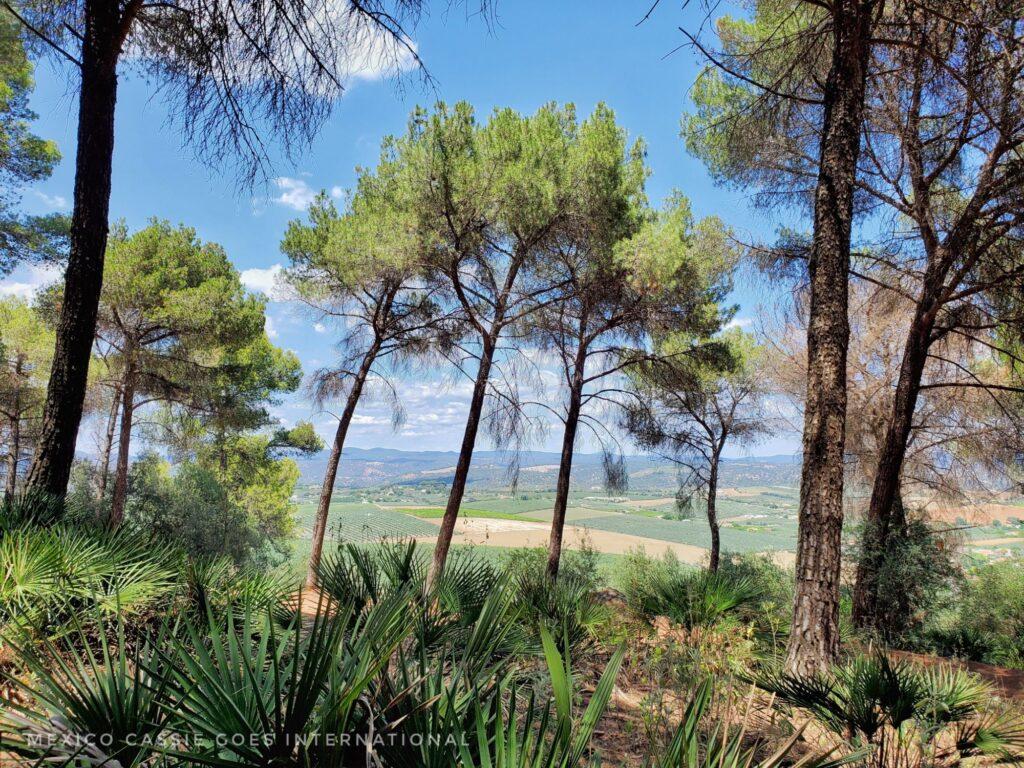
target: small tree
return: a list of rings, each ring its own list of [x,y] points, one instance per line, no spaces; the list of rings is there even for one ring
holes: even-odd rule
[[[408,134],[394,143],[395,156],[404,160],[403,208],[413,215],[428,279],[445,294],[446,302],[458,312],[463,334],[453,356],[456,368],[474,381],[459,457],[433,557],[432,579],[443,571],[465,489],[486,400],[492,396],[496,405],[486,419],[496,443],[502,445],[522,437],[522,404],[515,390],[517,376],[505,377],[513,391],[498,386],[500,366],[513,363],[526,332],[521,326],[537,308],[553,301],[560,282],[541,266],[550,246],[570,219],[575,196],[568,165],[580,138],[573,107],[545,106],[532,116],[522,116],[509,109],[496,111],[485,125],[477,125],[471,106],[460,102],[453,109],[441,104],[433,114],[415,113]]]
[[[562,369],[567,396],[564,410],[556,413],[565,424],[548,554],[548,574],[557,577],[570,484],[572,460],[579,425],[586,425],[602,444],[614,437],[600,418],[587,411],[601,405],[615,409],[620,375],[650,361],[652,337],[672,331],[696,341],[684,354],[691,362],[712,352],[699,342],[719,330],[722,321],[717,306],[727,293],[733,259],[724,230],[716,218],[695,222],[687,200],[677,194],[662,211],[654,213],[637,205],[644,173],[637,148],[625,164],[624,144],[610,112],[600,110],[580,128],[583,161],[572,167],[590,183],[576,182],[582,204],[578,223],[557,239],[550,264],[562,277],[563,288],[557,300],[539,310],[530,322],[539,332],[540,346],[554,353]]]
[[[3,357],[0,372],[0,415],[3,419],[4,444],[6,451],[6,476],[4,496],[8,500],[15,494],[22,455],[30,450],[38,430],[53,343],[53,332],[29,304],[16,297],[0,298],[0,353]]]
[[[750,445],[771,429],[764,409],[766,392],[762,364],[762,352],[751,335],[733,328],[720,336],[731,358],[728,371],[695,364],[686,357],[678,356],[678,340],[672,337],[660,347],[661,357],[645,364],[633,378],[635,396],[627,418],[628,430],[641,446],[677,463],[686,470],[679,485],[705,495],[707,517],[711,532],[710,571],[718,571],[721,547],[716,501],[720,468],[724,450],[729,444]]]
[[[344,402],[328,458],[313,529],[306,583],[313,585],[318,571],[337,471],[348,430],[358,405],[369,385],[378,384],[395,404],[395,424],[400,420],[401,412],[392,378],[403,364],[444,343],[446,322],[429,289],[423,287],[413,221],[409,213],[396,207],[398,177],[396,163],[385,155],[375,171],[362,173],[345,213],[341,216],[327,197],[321,196],[309,210],[309,223],[291,222],[280,248],[292,260],[284,279],[297,297],[321,319],[332,318],[342,330],[337,364],[314,372],[311,390],[319,407],[341,398]]]
[[[419,61],[402,25],[415,19],[423,0],[352,0],[282,0],[278,2],[249,2],[245,0],[172,0],[163,3],[138,0],[3,0],[0,6],[17,18],[38,47],[70,65],[71,81],[78,91],[78,132],[70,248],[53,365],[39,447],[30,474],[30,482],[58,496],[66,492],[86,390],[86,376],[103,282],[115,133],[114,122],[119,77],[127,64],[138,70],[173,107],[168,110],[202,158],[216,164],[234,158],[243,177],[250,180],[268,166],[270,136],[278,137],[289,155],[307,143],[323,123],[351,73],[367,65],[367,57],[382,58],[384,68],[406,57]]]
[[[130,237],[124,229],[116,232],[109,249],[97,337],[98,346],[119,360],[121,416],[110,525],[119,525],[126,500],[131,437],[136,410],[148,404],[183,400],[202,393],[210,375],[216,375],[221,353],[247,346],[262,330],[264,302],[245,293],[238,274],[219,245],[200,243],[193,230],[157,221]]]

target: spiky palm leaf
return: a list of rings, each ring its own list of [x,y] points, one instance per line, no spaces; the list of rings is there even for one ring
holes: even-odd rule
[[[139,766],[153,754],[165,732],[167,721],[162,695],[168,671],[161,663],[146,640],[129,647],[122,620],[112,626],[97,616],[99,653],[92,651],[93,638],[78,624],[58,642],[43,638],[35,645],[27,638],[12,645],[22,663],[31,674],[30,683],[6,671],[0,672],[9,684],[24,691],[38,706],[31,708],[14,703],[0,710],[0,751],[8,750],[29,759],[54,765]]]

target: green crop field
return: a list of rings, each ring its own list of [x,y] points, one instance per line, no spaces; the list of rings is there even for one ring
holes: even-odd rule
[[[463,507],[460,510],[460,517],[469,518],[521,520],[522,516],[505,512],[500,512]],[[434,507],[406,508],[394,507],[393,511],[424,519],[439,519],[443,517],[445,511],[444,507]]]
[[[647,518],[635,515],[621,514],[588,519],[580,522],[579,526],[605,531],[632,535],[702,547],[710,547],[710,533],[705,522],[699,518],[679,521]],[[725,528],[722,532],[722,545],[724,550],[746,552],[794,549],[795,538],[770,530],[755,532]]]

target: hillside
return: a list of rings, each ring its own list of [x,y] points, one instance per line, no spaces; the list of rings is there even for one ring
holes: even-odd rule
[[[339,466],[337,488],[364,488],[388,485],[427,486],[448,485],[458,456],[454,451],[408,451],[376,448],[372,449],[346,448]],[[799,459],[783,455],[726,460],[722,472],[722,487],[779,486],[796,486],[799,480]],[[672,493],[678,484],[676,466],[666,460],[644,456],[626,456],[630,490]],[[504,452],[480,451],[475,454],[468,485],[476,490],[500,490],[509,486],[509,467],[514,456]],[[559,456],[553,452],[530,451],[518,453],[520,469],[518,484],[522,490],[552,490],[557,476]],[[575,488],[597,490],[603,486],[602,455],[595,453],[580,453],[574,457],[573,484]],[[328,456],[326,451],[316,456],[298,460],[303,485],[320,484]]]

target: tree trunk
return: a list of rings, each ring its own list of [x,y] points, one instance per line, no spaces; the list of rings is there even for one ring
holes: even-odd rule
[[[123,385],[122,402],[122,409],[114,487],[109,520],[110,529],[116,529],[122,522],[127,495],[127,489],[131,434],[133,418],[135,387],[134,374],[129,363]]]
[[[19,464],[21,447],[20,432],[21,410],[21,378],[23,370],[24,359],[23,355],[18,355],[15,364],[15,387],[12,408],[12,418],[10,418],[10,441],[8,463],[8,471],[5,485],[4,498],[9,503],[14,497],[17,486],[17,473]]]
[[[713,573],[718,571],[720,563],[720,527],[717,517],[716,505],[719,462],[720,456],[716,452],[712,457],[709,471],[707,491],[707,515],[711,536],[711,545],[709,559],[709,570]]]
[[[108,481],[110,459],[117,423],[118,412],[121,404],[121,387],[116,385],[113,389],[112,402],[105,431],[103,448],[99,464],[100,473],[97,488],[97,501],[102,502],[105,498]]]
[[[39,442],[29,476],[31,486],[59,496],[66,494],[86,392],[88,370],[102,285],[104,258],[107,238],[114,134],[114,118],[117,90],[117,63],[123,36],[118,3],[107,0],[88,0],[85,4],[85,25],[81,56],[81,70],[73,212],[70,237],[70,251],[65,276],[64,292],[56,332],[56,341]]]
[[[861,558],[858,562],[853,600],[853,620],[856,627],[865,629],[878,628],[879,611],[877,585],[878,571],[889,535],[895,506],[899,498],[902,469],[911,432],[924,369],[927,359],[934,322],[934,312],[930,311],[931,301],[922,301],[919,305],[906,340],[898,381],[886,434],[877,461],[877,468],[865,524]]]
[[[581,410],[585,360],[585,351],[581,349],[581,354],[577,355],[570,393],[564,431],[549,544],[547,572],[551,579],[557,578],[560,563],[565,519],[569,494],[574,447]]]
[[[10,420],[10,452],[8,458],[8,468],[4,494],[4,500],[9,503],[14,497],[16,490],[18,463],[19,465],[20,439],[20,419],[17,414],[17,410],[15,410],[15,417]]]
[[[379,350],[379,344],[375,343],[364,357],[346,401],[345,407],[339,421],[326,470],[318,505],[312,536],[311,550],[306,579],[306,585],[311,588],[315,585],[318,570],[321,560],[329,509],[333,493],[337,470],[348,430],[367,378]]]
[[[428,581],[428,587],[436,582],[444,570],[469,472],[490,374],[496,341],[493,337],[485,340],[471,399],[462,443],[448,500],[435,547],[433,559]]]
[[[819,172],[815,195],[814,236],[809,262],[810,304],[808,331],[808,368],[793,621],[786,663],[787,673],[803,675],[822,673],[836,660],[839,650],[839,591],[843,505],[846,397],[846,359],[849,336],[848,289],[854,188],[859,150],[873,14],[880,0],[837,0],[833,5],[833,43],[831,63],[824,90],[824,105]]]

